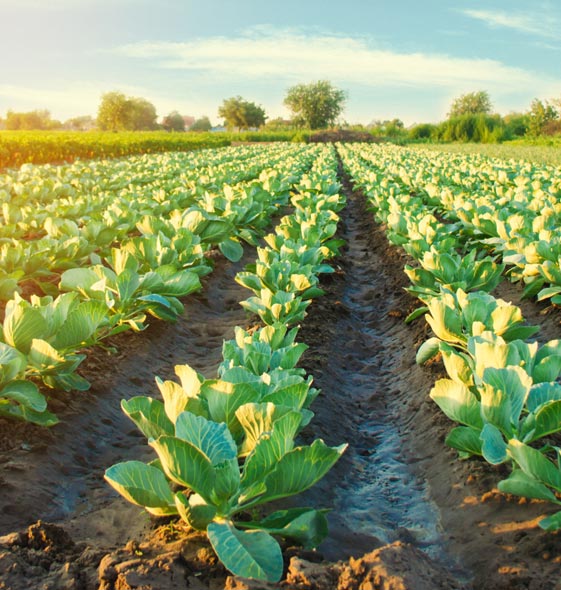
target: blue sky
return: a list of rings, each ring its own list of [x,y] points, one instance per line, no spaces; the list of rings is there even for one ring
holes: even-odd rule
[[[130,96],[142,96],[154,103],[160,117],[175,109],[186,115],[206,116],[218,124],[217,108],[225,98],[238,95],[262,105],[270,118],[290,115],[281,103],[289,86],[325,78],[349,94],[343,118],[352,123],[399,117],[407,124],[444,119],[453,98],[468,91],[488,90],[496,112],[525,111],[533,98],[561,98],[561,0],[344,0],[198,0],[0,0],[2,27],[0,38],[0,117],[8,110],[49,109],[55,118],[63,119],[84,114],[95,115],[103,92],[118,90]]]

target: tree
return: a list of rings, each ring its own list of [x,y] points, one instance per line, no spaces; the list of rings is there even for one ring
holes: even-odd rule
[[[257,106],[255,103],[244,100],[241,96],[235,96],[228,99],[224,99],[223,103],[219,108],[218,115],[224,119],[225,125],[228,129],[232,129],[237,128],[240,132],[242,129],[257,128],[264,124],[267,117],[264,110],[261,106]]]
[[[95,128],[95,122],[93,118],[89,115],[84,115],[71,118],[65,121],[63,127],[66,129],[77,131],[86,131]]]
[[[288,107],[293,114],[293,118],[296,125],[313,129],[319,129],[326,128],[334,124],[338,116],[342,113],[346,96],[345,92],[332,86],[331,82],[324,80],[308,84],[299,84],[288,89],[287,94],[284,100],[284,105]]]
[[[492,111],[492,105],[488,91],[479,91],[465,94],[455,99],[452,103],[448,117],[451,118],[469,114],[490,114]]]
[[[185,121],[182,115],[178,111],[174,110],[166,116],[164,118],[162,124],[163,128],[167,131],[185,132]]]
[[[61,126],[60,122],[52,120],[49,110],[36,110],[28,112],[16,112],[9,110],[7,113],[5,123],[6,129],[11,130],[43,130],[56,128]]]
[[[204,116],[194,121],[195,122],[189,127],[189,131],[198,132],[207,132],[212,129],[212,125],[208,116]]]
[[[532,101],[528,115],[528,134],[535,137],[542,134],[544,127],[549,123],[559,118],[559,114],[552,104],[542,102],[542,101],[536,98]]]
[[[98,109],[97,120],[99,128],[104,131],[122,131],[129,128],[130,106],[125,95],[119,92],[110,92],[102,95],[100,104]]]
[[[98,125],[101,130],[111,131],[138,130],[149,130],[157,128],[156,120],[157,118],[156,110],[153,104],[143,98],[127,97],[122,93],[118,92],[110,92],[102,95],[97,117]]]
[[[143,98],[129,98],[128,101],[130,110],[129,119],[130,126],[127,128],[134,131],[150,130],[154,130],[158,128],[157,121],[157,114],[155,106],[147,100]]]

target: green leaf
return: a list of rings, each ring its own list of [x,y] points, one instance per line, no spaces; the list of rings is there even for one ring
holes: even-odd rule
[[[55,415],[48,411],[39,412],[21,405],[15,405],[6,400],[0,399],[0,415],[1,415],[19,420],[25,421],[45,427],[51,427],[57,424],[59,421]]]
[[[209,418],[216,422],[225,422],[234,436],[241,432],[241,428],[235,414],[236,410],[242,405],[255,400],[255,393],[253,388],[246,384],[233,384],[222,380],[206,382],[201,394],[208,401]]]
[[[459,426],[452,429],[446,438],[445,443],[449,446],[458,450],[462,457],[474,455],[482,456],[482,442],[480,438],[480,430],[467,426]]]
[[[266,492],[253,503],[259,504],[298,494],[312,486],[324,476],[341,456],[348,445],[341,445],[337,447],[328,447],[322,440],[315,440],[310,446],[294,448],[282,457],[266,477],[265,482]]]
[[[242,482],[244,490],[240,501],[244,501],[264,491],[264,477],[269,473],[282,457],[294,447],[294,438],[302,421],[302,416],[297,412],[288,412],[273,422],[273,428],[271,433],[263,432],[259,437],[253,449],[246,459],[243,467]]]
[[[480,436],[482,443],[482,454],[486,461],[494,465],[502,463],[508,459],[507,452],[507,445],[501,433],[496,427],[491,424],[485,424],[481,432]]]
[[[0,390],[0,398],[4,398],[12,400],[30,409],[40,413],[45,411],[47,407],[47,403],[45,398],[39,391],[34,383],[26,380],[14,380],[9,383]]]
[[[560,511],[542,520],[538,523],[541,528],[549,532],[559,530],[561,527],[561,511]]]
[[[225,423],[218,423],[193,414],[189,412],[183,412],[177,418],[175,425],[175,436],[192,444],[206,456],[213,466],[215,466],[237,457],[237,447]]]
[[[206,531],[207,527],[214,518],[217,512],[215,507],[206,503],[204,499],[198,494],[191,494],[188,498],[184,493],[180,492],[175,494],[174,498],[178,512],[185,522],[195,530]]]
[[[282,576],[283,564],[281,549],[273,537],[264,531],[239,531],[229,522],[225,522],[212,522],[208,525],[207,532],[210,541],[218,557],[225,567],[235,575],[252,579],[274,582],[278,582]]]
[[[481,413],[484,419],[498,428],[508,437],[513,434],[513,425],[517,425],[532,384],[531,378],[522,367],[513,366],[502,368],[495,368],[491,367],[484,370],[483,375],[483,385],[479,389],[481,397]]]
[[[28,363],[32,366],[37,368],[41,371],[46,371],[64,363],[65,359],[54,347],[44,340],[38,339],[33,339],[30,348],[28,355]]]
[[[59,287],[61,291],[76,291],[88,297],[91,296],[91,292],[94,285],[100,281],[101,276],[97,274],[93,268],[74,268],[65,271],[61,276]]]
[[[557,432],[561,430],[561,400],[547,402],[538,408],[534,415],[534,420],[532,424],[533,428],[532,436],[524,442],[531,442],[539,439],[543,437]]]
[[[25,354],[29,353],[33,339],[41,339],[48,335],[48,325],[46,320],[38,309],[30,307],[25,307],[21,304],[15,305],[10,309],[10,303],[6,309],[6,316],[4,320],[3,329],[4,338],[5,342]]]
[[[503,480],[498,483],[498,488],[501,492],[523,497],[548,501],[558,503],[557,498],[549,488],[526,473],[519,469],[515,469],[507,479]]]
[[[212,494],[216,477],[215,472],[210,461],[204,454],[192,444],[177,438],[169,436],[162,436],[158,439],[148,442],[156,451],[166,475],[176,483],[189,488],[203,497],[208,504],[212,503]]]
[[[89,339],[93,336],[107,316],[107,306],[99,301],[90,300],[83,302],[70,313],[64,323],[51,341],[51,343],[58,351],[70,350],[72,351],[88,343]]]
[[[544,382],[540,383],[534,384],[530,390],[527,400],[526,406],[529,411],[533,412],[540,406],[548,402],[553,401],[561,400],[561,384],[553,382]]]
[[[104,476],[107,482],[129,502],[145,507],[148,511],[159,515],[176,513],[174,497],[167,480],[163,473],[157,468],[138,461],[130,461],[117,464],[107,469]]]
[[[328,525],[326,515],[324,510],[317,510],[306,508],[292,508],[294,509],[283,510],[275,512],[259,522],[253,523],[240,523],[241,526],[265,530],[271,534],[278,535],[296,542],[308,550],[317,547],[326,537],[328,533]]]
[[[143,434],[149,439],[156,439],[163,434],[174,435],[174,427],[171,421],[167,417],[164,406],[160,401],[144,396],[138,396],[121,402],[121,407],[124,412],[136,425]]]
[[[479,430],[483,427],[483,421],[480,412],[480,404],[475,395],[464,385],[448,379],[440,379],[435,384],[430,393],[430,396],[449,419]]]
[[[219,248],[222,253],[229,261],[234,262],[238,262],[243,256],[243,248],[239,241],[237,241],[231,238],[227,238],[219,244]]]
[[[441,340],[436,337],[431,337],[420,346],[417,352],[416,356],[416,360],[417,364],[422,365],[429,360],[433,358],[439,353]]]
[[[508,453],[513,459],[527,475],[551,487],[561,493],[561,472],[557,466],[547,458],[539,451],[515,439],[511,439],[508,444]]]
[[[418,318],[424,315],[428,312],[428,307],[424,306],[421,306],[412,312],[405,318],[404,322],[407,324],[411,323]]]

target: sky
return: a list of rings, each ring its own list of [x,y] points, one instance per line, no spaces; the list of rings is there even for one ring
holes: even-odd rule
[[[342,119],[352,124],[399,118],[407,125],[444,120],[453,99],[464,93],[487,90],[496,112],[527,111],[533,98],[544,100],[561,97],[561,0],[107,0],[0,0],[0,118],[10,109],[17,111],[48,109],[53,118],[64,120],[78,115],[96,115],[102,94],[113,90],[152,101],[160,118],[174,110],[197,117],[207,115],[214,124],[221,122],[216,111],[224,99],[237,95],[263,106],[269,118],[291,116],[282,103],[289,87],[325,79],[348,94]]]

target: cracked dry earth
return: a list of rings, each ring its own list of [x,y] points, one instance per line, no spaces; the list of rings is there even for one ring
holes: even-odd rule
[[[255,257],[250,248],[241,262],[235,265],[218,258],[202,292],[185,300],[186,312],[176,326],[155,322],[142,334],[126,334],[115,340],[117,356],[95,350],[84,364],[83,374],[93,383],[89,393],[58,396],[53,407],[62,421],[50,431],[0,420],[0,590],[141,590],[278,588],[319,590],[540,589],[561,590],[561,535],[541,532],[536,521],[551,508],[539,502],[525,502],[499,494],[495,487],[503,473],[478,461],[460,462],[443,441],[451,425],[427,396],[443,368],[416,366],[415,351],[429,333],[424,319],[405,326],[403,319],[417,304],[405,291],[404,255],[387,243],[382,228],[376,226],[362,196],[345,187],[349,202],[341,215],[340,235],[348,242],[335,262],[336,272],[321,281],[327,295],[313,302],[297,338],[310,346],[301,362],[323,392],[314,404],[315,418],[302,434],[303,443],[320,436],[330,444],[350,443],[346,454],[321,482],[297,499],[298,504],[330,508],[330,537],[314,552],[283,546],[287,574],[279,585],[270,585],[232,578],[216,560],[205,537],[172,520],[153,519],[115,494],[102,480],[103,471],[115,462],[152,456],[144,440],[120,410],[119,400],[137,395],[157,395],[154,377],[173,378],[173,365],[186,363],[210,377],[221,360],[222,341],[233,337],[234,325],[249,327],[251,320],[237,303],[248,295],[234,280],[234,275]],[[523,313],[530,322],[543,324],[541,338],[552,339],[559,333],[559,316],[531,303],[524,303]],[[519,303],[519,290],[511,285],[502,285],[496,295]]]

